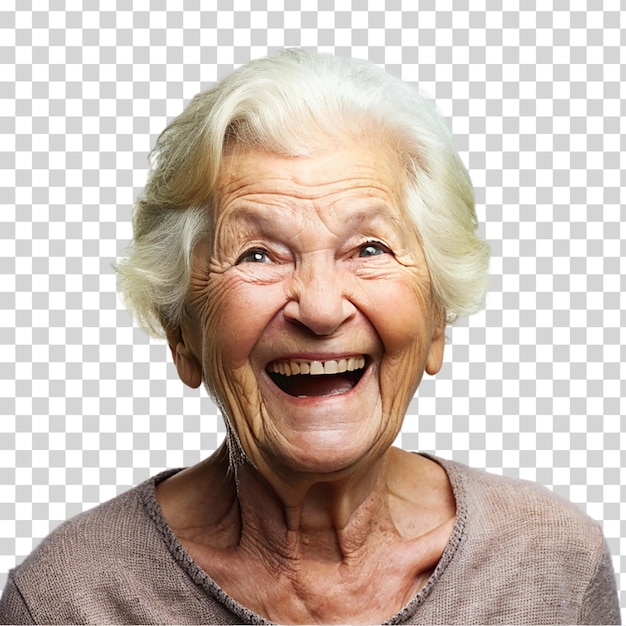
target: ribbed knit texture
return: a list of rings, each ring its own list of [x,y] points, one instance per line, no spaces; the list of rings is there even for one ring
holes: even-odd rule
[[[576,508],[535,484],[491,475],[453,462],[437,460],[448,471],[457,503],[457,521],[444,554],[429,581],[402,611],[388,619],[390,624],[500,624],[504,623],[531,624],[620,623],[620,612],[611,560],[599,526]],[[60,526],[17,568],[12,571],[0,603],[0,622],[18,624],[150,624],[157,623],[202,624],[269,623],[228,596],[191,558],[166,524],[154,494],[154,484],[175,472],[169,471],[102,505],[84,513]]]

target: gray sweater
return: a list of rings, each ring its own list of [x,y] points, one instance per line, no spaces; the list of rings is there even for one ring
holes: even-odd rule
[[[390,617],[389,623],[400,624],[508,623],[529,624],[620,623],[620,613],[610,556],[599,526],[573,506],[533,483],[494,476],[450,461],[440,461],[450,477],[457,504],[457,521],[447,547],[430,580],[400,613]],[[170,470],[128,492],[61,525],[18,567],[12,571],[0,603],[0,622],[17,624],[100,623],[120,624],[177,623],[269,623],[232,599],[190,558],[165,521],[154,495],[154,484],[172,474]]]

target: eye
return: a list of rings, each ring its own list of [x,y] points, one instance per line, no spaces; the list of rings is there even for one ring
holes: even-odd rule
[[[270,260],[268,253],[262,249],[255,248],[247,251],[238,258],[236,264],[247,263],[268,263]]]
[[[383,244],[377,241],[370,241],[361,246],[358,251],[358,257],[364,258],[376,256],[386,254],[391,254],[391,250]]]

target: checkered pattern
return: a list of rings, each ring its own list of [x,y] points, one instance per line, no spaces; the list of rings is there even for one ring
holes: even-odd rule
[[[622,217],[624,160],[624,25],[619,0],[604,0],[593,9],[581,1],[509,2],[507,12],[485,1],[435,0],[320,0],[306,4],[300,0],[241,0],[235,12],[227,0],[185,0],[169,11],[162,1],[111,4],[106,10],[93,0],[4,0],[0,14],[0,395],[0,578],[62,520],[117,494],[165,467],[188,465],[206,456],[223,439],[224,427],[215,407],[202,393],[184,388],[177,378],[164,344],[147,339],[134,325],[116,297],[112,264],[130,238],[131,205],[145,182],[148,151],[167,122],[199,91],[247,61],[288,45],[371,59],[433,97],[451,126],[459,150],[473,177],[482,231],[492,246],[491,288],[486,311],[450,329],[445,368],[435,379],[424,380],[397,443],[499,472],[537,480],[574,501],[605,525],[626,607],[626,523],[624,405],[624,226]]]

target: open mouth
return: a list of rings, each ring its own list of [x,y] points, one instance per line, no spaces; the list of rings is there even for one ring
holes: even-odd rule
[[[366,360],[364,356],[356,356],[337,360],[313,361],[294,359],[273,361],[267,366],[266,371],[274,383],[283,391],[291,396],[300,397],[327,396],[347,393],[357,385],[365,370]]]

